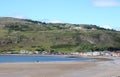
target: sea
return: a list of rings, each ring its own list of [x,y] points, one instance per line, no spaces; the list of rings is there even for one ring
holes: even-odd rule
[[[26,63],[31,62],[58,62],[71,61],[91,61],[91,59],[89,58],[72,58],[60,56],[37,56],[33,55],[35,56],[31,55],[0,55],[0,63],[22,63],[26,62],[24,63],[28,62]]]

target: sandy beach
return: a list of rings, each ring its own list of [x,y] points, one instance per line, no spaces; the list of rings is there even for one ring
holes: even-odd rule
[[[0,77],[120,77],[120,58],[112,58],[115,60],[105,61],[97,61],[93,62],[95,61],[89,62],[52,62],[36,63],[14,63],[4,64],[0,64]]]

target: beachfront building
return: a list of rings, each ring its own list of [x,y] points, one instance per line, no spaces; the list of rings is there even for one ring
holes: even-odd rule
[[[120,57],[120,51],[118,51],[114,52],[115,55],[119,57]]]
[[[42,51],[41,54],[44,55],[48,55],[48,52],[46,51]]]
[[[30,51],[24,50],[20,50],[20,54],[28,54],[29,52]]]
[[[100,56],[101,54],[101,52],[99,51],[95,51],[94,53],[93,51],[93,56]]]
[[[93,56],[93,53],[91,52],[80,52],[79,55],[82,56]]]
[[[116,55],[120,57],[120,52],[115,53],[118,54]]]
[[[74,55],[83,56],[107,56],[120,57],[120,51],[113,52],[107,51],[95,51],[93,52],[74,52],[70,53],[70,55]]]
[[[111,52],[109,51],[104,51],[100,53],[102,54],[100,55],[105,56],[112,56]]]
[[[39,54],[39,51],[35,51],[32,53],[36,54]]]
[[[79,55],[79,52],[72,52],[69,54],[74,55]]]
[[[79,55],[82,56],[112,56],[112,53],[109,51],[95,51],[93,52],[80,52]],[[115,55],[115,54],[114,53],[114,55]]]

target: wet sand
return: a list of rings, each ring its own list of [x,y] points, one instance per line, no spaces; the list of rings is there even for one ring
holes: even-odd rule
[[[116,58],[113,60],[107,61],[85,62],[50,62],[46,63],[48,62],[40,63],[15,63],[9,64],[11,63],[7,64],[0,64],[0,77],[119,77],[120,75],[120,58]]]

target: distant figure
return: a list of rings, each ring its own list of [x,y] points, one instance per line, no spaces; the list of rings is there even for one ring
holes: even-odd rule
[[[35,61],[38,62],[39,62],[39,60]]]

